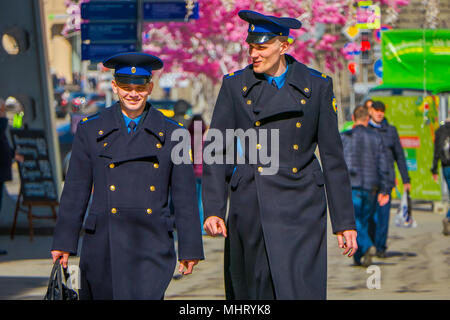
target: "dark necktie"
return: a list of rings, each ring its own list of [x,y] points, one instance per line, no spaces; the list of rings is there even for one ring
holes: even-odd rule
[[[131,120],[128,125],[128,128],[130,128],[130,132],[128,133],[133,134],[136,126],[136,123],[132,120]]]
[[[271,85],[278,89],[278,87],[276,81],[273,79],[271,83]]]

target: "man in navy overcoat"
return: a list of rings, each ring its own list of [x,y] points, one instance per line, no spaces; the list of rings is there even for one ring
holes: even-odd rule
[[[173,233],[175,225],[178,241],[178,259],[180,263],[180,272],[191,273],[194,265],[204,258],[192,162],[176,164],[172,161],[171,153],[177,142],[172,141],[171,136],[177,130],[187,130],[164,116],[146,101],[152,90],[151,71],[162,68],[162,61],[156,57],[141,53],[127,53],[113,56],[103,63],[106,67],[115,69],[115,78],[112,83],[113,91],[117,94],[119,101],[99,114],[85,119],[79,124],[74,141],[71,159],[60,203],[59,214],[55,231],[52,252],[54,261],[61,258],[63,265],[67,265],[68,256],[77,252],[79,235],[92,190],[92,201],[89,212],[84,222],[85,234],[83,240],[80,260],[81,280],[80,299],[162,299],[173,274],[176,263]],[[168,204],[169,192],[174,205],[174,212],[172,216]]]
[[[357,248],[354,216],[348,170],[344,160],[336,113],[337,109],[331,78],[300,63],[286,53],[290,45],[289,29],[298,29],[302,25],[297,19],[268,16],[251,11],[243,10],[238,15],[249,24],[247,41],[252,64],[243,69],[225,76],[215,107],[211,124],[210,135],[205,144],[205,153],[214,148],[212,155],[216,159],[222,154],[223,162],[208,161],[208,155],[204,153],[203,190],[203,201],[205,213],[205,230],[211,235],[223,234],[226,238],[225,245],[225,271],[226,293],[228,299],[325,299],[327,274],[326,215],[328,202],[333,232],[338,235],[338,242],[345,254],[353,255]],[[242,129],[246,134],[237,134],[233,147],[226,138],[221,146],[210,136],[217,131],[222,132],[225,138],[230,129]],[[251,161],[254,152],[271,156],[275,163],[268,163],[266,157]],[[231,163],[228,158],[231,151],[245,161]],[[314,154],[318,145],[320,153],[320,163]],[[252,132],[256,132],[259,141],[251,141]],[[230,197],[228,220],[226,216],[228,193]]]

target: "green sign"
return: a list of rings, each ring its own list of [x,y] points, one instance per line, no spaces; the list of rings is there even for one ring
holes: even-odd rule
[[[450,67],[450,29],[436,30],[420,30],[409,29],[405,30],[386,30],[381,33],[383,72],[383,85],[380,87],[402,88],[427,89],[435,93],[450,90]]]
[[[384,102],[386,106],[386,117],[390,124],[396,126],[405,155],[412,188],[411,193],[411,198],[419,200],[441,200],[441,189],[439,184],[432,179],[431,169],[433,156],[433,144],[435,131],[439,126],[438,118],[439,102],[438,96],[427,96],[425,99],[421,96],[371,96],[372,99]],[[396,167],[396,179],[399,191],[403,190],[401,177]],[[396,197],[397,193],[393,192],[392,196]]]

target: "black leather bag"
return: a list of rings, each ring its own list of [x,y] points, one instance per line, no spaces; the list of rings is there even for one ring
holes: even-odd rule
[[[68,288],[65,284],[69,276],[66,269],[62,267],[58,259],[54,264],[51,273],[48,286],[47,292],[43,300],[78,300],[78,296],[77,292],[73,290]]]

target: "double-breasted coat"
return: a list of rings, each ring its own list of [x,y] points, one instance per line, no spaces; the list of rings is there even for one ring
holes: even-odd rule
[[[257,145],[252,145],[251,139],[236,138],[231,148],[227,139],[221,146],[210,137],[205,143],[205,151],[214,146],[214,156],[223,155],[225,160],[226,150],[236,150],[235,155],[242,153],[246,161],[242,164],[204,163],[203,174],[203,202],[206,218],[210,216],[226,217],[228,194],[230,201],[227,223],[228,234],[225,244],[225,276],[227,299],[326,299],[327,259],[326,232],[326,211],[328,202],[333,232],[355,229],[354,215],[348,170],[344,159],[342,145],[338,129],[336,106],[331,78],[296,61],[293,57],[286,55],[288,70],[284,86],[280,89],[271,86],[262,75],[253,72],[252,65],[224,77],[212,117],[211,128],[219,130],[226,136],[227,129],[255,130],[258,134]],[[259,158],[252,164],[249,154],[255,150],[274,155],[279,148],[279,162],[276,174],[263,174],[271,165]],[[275,131],[270,130],[278,130],[279,139],[274,142],[270,137]],[[315,155],[316,146],[319,146],[321,165]],[[262,129],[266,129],[267,139],[263,139]]]
[[[54,234],[53,250],[67,251],[73,254],[77,252],[79,235],[92,190],[92,202],[84,224],[85,231],[80,258],[81,282],[80,297],[98,299],[161,299],[172,277],[176,263],[173,233],[175,225],[178,242],[178,259],[204,259],[193,168],[191,163],[174,164],[171,158],[172,149],[179,141],[171,141],[171,135],[177,129],[186,130],[162,115],[159,111],[147,104],[148,111],[133,134],[128,134],[118,102],[117,103],[99,114],[79,123],[74,141],[71,159],[60,203],[59,214]],[[175,209],[172,215],[168,205],[169,192]]]

